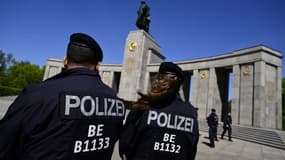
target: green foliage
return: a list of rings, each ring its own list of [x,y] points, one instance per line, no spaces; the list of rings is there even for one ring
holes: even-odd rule
[[[18,62],[20,63],[16,63],[8,69],[7,74],[10,79],[8,86],[12,86],[18,88],[22,88],[26,86],[28,84],[36,83],[42,81],[43,74],[43,70],[36,65],[32,64],[31,64],[28,62]]]
[[[0,86],[0,96],[7,96],[18,95],[20,93],[21,89],[20,88],[16,88],[4,86]]]
[[[44,67],[41,68],[37,65],[29,63],[31,62],[25,61],[17,61],[14,59],[12,54],[8,54],[7,57],[1,50],[0,52],[0,66],[1,64],[0,71],[0,96],[17,95],[25,86],[30,84],[35,83],[42,81],[43,76],[44,72]]]

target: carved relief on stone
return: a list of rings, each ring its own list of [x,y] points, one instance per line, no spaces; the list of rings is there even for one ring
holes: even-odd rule
[[[208,72],[206,71],[201,71],[200,74],[200,78],[203,79],[207,78],[208,74]]]
[[[51,77],[59,73],[59,71],[58,67],[50,66],[49,71],[49,75],[48,73],[49,77]]]
[[[276,98],[276,84],[272,82],[268,81],[266,83],[266,91],[267,99],[270,101],[274,101]]]
[[[250,67],[248,66],[244,66],[243,69],[243,75],[250,75],[251,71]]]

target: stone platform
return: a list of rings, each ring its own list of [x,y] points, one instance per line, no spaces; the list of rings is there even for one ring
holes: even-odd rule
[[[200,135],[196,160],[257,160],[285,160],[285,149],[282,149],[282,145],[285,141],[284,131],[270,130],[259,129],[253,128],[248,128],[236,126],[233,126],[233,142],[227,141],[227,137],[223,140],[219,139],[219,141],[215,143],[216,147],[215,148],[211,148],[208,146],[209,142],[206,123],[202,121],[199,122],[200,131]],[[0,97],[0,120],[6,111],[8,106],[13,102],[10,101],[16,98],[14,97]],[[120,160],[118,154],[117,145],[116,145],[113,156],[112,160]],[[280,137],[280,146],[273,146],[276,142],[274,140]],[[268,138],[261,138],[258,142],[254,136],[258,136],[262,135]],[[272,139],[272,143],[265,144],[263,139]],[[245,135],[243,134],[247,132],[252,134]],[[219,132],[222,132],[221,128]]]
[[[285,150],[266,146],[264,145],[253,143],[237,139],[233,139],[233,143],[225,139],[221,140],[220,138],[218,142],[215,142],[216,147],[214,148],[210,148],[208,144],[209,144],[208,133],[204,132],[200,132],[201,135],[200,135],[198,147],[196,158],[195,160],[285,160]],[[120,159],[117,152],[117,146],[116,146],[112,160],[120,160]]]

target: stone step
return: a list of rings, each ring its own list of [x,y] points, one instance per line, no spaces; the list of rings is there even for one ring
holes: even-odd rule
[[[275,143],[271,141],[260,140],[263,138],[251,137],[247,135],[239,135],[237,136],[233,136],[233,138],[234,138],[246,141],[255,143],[267,146],[276,148],[285,150],[285,144],[283,142]]]
[[[273,138],[273,139],[271,138],[257,137],[253,135],[250,135],[243,133],[239,134],[234,134],[231,136],[236,137],[245,137],[249,139],[258,139],[258,140],[263,142],[265,143],[269,143],[283,145],[283,141],[279,138]]]
[[[251,142],[268,146],[280,149],[284,149],[285,151],[285,132],[283,131],[266,129],[250,127],[238,126],[233,125],[235,126],[232,126],[232,137],[238,139]],[[206,122],[207,121],[199,121],[199,130],[207,132],[208,130],[208,126]],[[222,125],[223,124],[219,124],[218,129],[218,134],[221,135],[223,130]],[[224,136],[227,136],[227,132],[226,135]]]
[[[280,137],[285,144],[285,132],[279,132]]]

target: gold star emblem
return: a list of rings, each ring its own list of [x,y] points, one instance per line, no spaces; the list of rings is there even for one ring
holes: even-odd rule
[[[135,42],[131,42],[128,46],[130,52],[134,52],[135,51],[137,47],[137,43]]]
[[[206,71],[202,71],[200,74],[201,79],[203,79],[207,78],[207,72]]]

